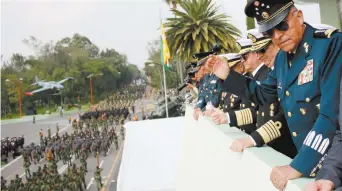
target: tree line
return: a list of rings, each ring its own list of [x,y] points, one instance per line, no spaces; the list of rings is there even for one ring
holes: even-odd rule
[[[107,49],[101,50],[85,36],[76,33],[71,37],[66,37],[55,42],[43,42],[32,36],[22,41],[34,50],[35,54],[26,57],[19,53],[13,54],[10,60],[3,63],[1,70],[1,96],[2,116],[4,113],[17,112],[19,100],[18,91],[18,86],[20,82],[23,109],[35,105],[45,105],[48,103],[53,106],[60,103],[61,96],[58,96],[54,90],[50,90],[38,93],[30,97],[24,96],[23,92],[30,91],[40,87],[30,86],[35,81],[35,76],[38,76],[40,80],[49,81],[58,81],[70,76],[74,79],[63,83],[65,89],[62,89],[62,95],[63,103],[85,103],[89,102],[90,92],[90,79],[86,77],[94,73],[92,81],[93,93],[93,98],[95,102],[105,98],[106,96],[115,92],[119,89],[126,87],[144,77],[136,65],[128,63],[126,55],[118,52],[114,49]]]

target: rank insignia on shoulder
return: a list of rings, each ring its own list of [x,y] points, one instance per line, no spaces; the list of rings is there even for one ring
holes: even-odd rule
[[[318,29],[314,32],[313,36],[316,38],[330,38],[334,33],[338,32],[338,29],[334,28],[329,28],[331,29]]]
[[[313,59],[307,61],[307,65],[305,67],[301,72],[298,77],[298,85],[301,85],[312,81],[313,79]]]

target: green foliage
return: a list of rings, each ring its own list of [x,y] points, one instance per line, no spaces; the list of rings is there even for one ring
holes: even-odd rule
[[[30,86],[35,80],[36,74],[41,80],[50,81],[58,81],[68,77],[73,77],[74,79],[63,84],[62,94],[65,104],[77,102],[77,97],[81,97],[81,102],[88,102],[90,95],[90,80],[86,77],[92,73],[94,74],[93,81],[93,89],[94,101],[98,101],[105,98],[108,94],[116,92],[120,88],[128,86],[135,80],[142,78],[141,71],[134,65],[128,63],[126,55],[120,53],[113,49],[109,49],[101,50],[86,37],[79,34],[75,34],[71,37],[66,37],[54,43],[50,42],[44,44],[32,36],[22,41],[27,45],[34,49],[35,55],[24,57],[20,54],[13,54],[11,61],[1,68],[1,99],[2,107],[14,113],[18,107],[18,92],[17,83],[20,77],[24,79],[21,83],[22,95],[24,91],[29,92],[40,87],[34,86]],[[48,104],[48,102],[54,107],[53,103],[60,104],[60,95],[51,95],[57,93],[53,90],[48,90],[36,94],[31,97],[23,96],[24,113],[26,108],[34,103],[40,103]],[[6,79],[11,80],[6,83]],[[104,74],[101,76],[97,74]]]
[[[179,61],[185,63],[191,61],[191,58],[194,53],[199,52],[210,51],[214,45],[219,44],[223,47],[222,53],[237,52],[237,48],[235,44],[235,38],[240,36],[240,31],[229,22],[230,17],[224,14],[218,14],[219,7],[214,4],[212,0],[184,0],[179,2],[179,4],[182,10],[171,10],[175,16],[174,18],[168,18],[165,27],[167,29],[166,34],[172,58],[177,57]]]
[[[246,20],[247,30],[254,29],[255,29],[255,23],[254,18],[248,17],[246,17]]]
[[[161,52],[160,47],[160,40],[156,40],[154,41],[149,43],[149,56],[148,60],[150,60],[156,63],[156,65],[154,66],[149,66],[149,63],[145,63],[144,68],[145,75],[151,77],[151,83],[150,85],[155,88],[160,89],[163,85],[163,76],[162,65],[160,65],[160,56]],[[175,73],[176,68],[176,64],[170,64],[170,69],[169,71],[165,70],[166,76],[166,80],[167,88],[173,88],[177,87],[178,83],[178,76],[176,72]]]

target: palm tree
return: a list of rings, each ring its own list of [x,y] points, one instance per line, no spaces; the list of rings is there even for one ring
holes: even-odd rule
[[[166,29],[166,34],[171,54],[171,58],[177,57],[177,59],[183,63],[186,63],[192,60],[192,55],[197,52],[210,51],[214,45],[219,44],[223,47],[222,52],[228,53],[237,51],[235,43],[235,38],[240,36],[240,31],[228,22],[230,17],[224,14],[218,14],[219,7],[214,4],[212,0],[184,0],[179,2],[179,4],[182,10],[171,10],[176,17],[174,18],[168,18],[164,25]],[[185,69],[183,64],[183,71]]]
[[[176,10],[177,8],[177,4],[179,4],[181,0],[164,0],[166,4],[167,3],[169,6],[171,4],[172,5],[171,9]]]

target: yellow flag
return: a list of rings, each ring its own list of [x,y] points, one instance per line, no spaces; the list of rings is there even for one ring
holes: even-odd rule
[[[161,25],[162,41],[162,57],[163,57],[162,59],[163,63],[167,65],[168,66],[169,66],[170,54],[169,48],[168,46],[166,37],[164,27],[162,23]]]

